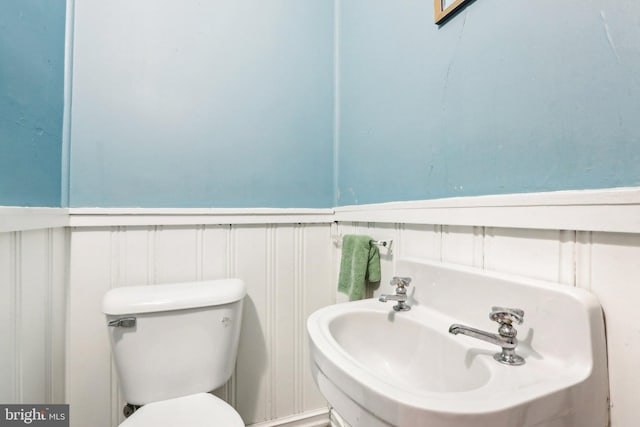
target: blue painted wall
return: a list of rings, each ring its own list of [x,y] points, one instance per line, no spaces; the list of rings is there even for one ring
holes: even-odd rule
[[[65,0],[4,0],[1,5],[0,20],[0,205],[15,206],[43,206],[52,207],[60,205],[61,145],[63,106],[65,18]]]
[[[433,24],[432,1],[412,0],[339,0],[339,104],[337,201],[338,205],[444,197],[640,185],[640,2],[633,0],[500,1],[496,0],[477,0],[441,28]]]
[[[69,174],[71,206],[224,207],[310,207],[471,195],[640,185],[640,22],[640,3],[630,0],[508,2],[477,0],[442,27],[433,25],[431,3],[414,0],[337,0],[337,82],[333,78],[333,2],[296,0],[184,2],[76,1],[74,68],[70,170],[61,171],[65,0],[12,0],[4,4],[0,20],[0,205],[59,206],[61,174]],[[338,88],[336,141],[333,137],[334,86]]]
[[[74,55],[70,180],[70,206],[217,207],[331,207],[333,196],[333,3],[329,1],[268,0],[162,1],[86,0],[75,2]]]

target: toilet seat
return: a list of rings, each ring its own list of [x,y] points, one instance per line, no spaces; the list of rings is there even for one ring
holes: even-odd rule
[[[219,398],[207,393],[200,393],[183,397],[150,403],[143,406],[122,423],[118,427],[214,427],[218,426],[231,427],[244,427],[245,425],[238,413],[228,404]]]

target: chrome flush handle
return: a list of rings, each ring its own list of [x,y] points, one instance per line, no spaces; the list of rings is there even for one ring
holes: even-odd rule
[[[136,326],[136,318],[134,317],[123,317],[125,318],[120,318],[109,321],[108,324],[109,327],[120,327],[131,328]]]

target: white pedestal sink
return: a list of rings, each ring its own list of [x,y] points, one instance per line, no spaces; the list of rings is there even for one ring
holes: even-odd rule
[[[406,312],[394,312],[391,304],[372,299],[329,306],[314,313],[308,318],[313,376],[326,399],[354,427],[400,426],[455,427],[602,427],[608,426],[608,391],[604,327],[601,308],[595,298],[587,292],[563,285],[486,272],[469,268],[406,259],[397,262],[397,275],[413,277],[408,304],[413,308]],[[508,366],[494,361],[493,354],[500,351],[500,347],[466,336],[448,334],[449,326],[456,322],[494,333],[499,326],[487,317],[492,306],[520,308],[525,311],[524,324],[517,326],[519,343],[517,351],[527,362],[521,366]]]

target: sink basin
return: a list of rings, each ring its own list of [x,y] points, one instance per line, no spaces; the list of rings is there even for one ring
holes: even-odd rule
[[[309,317],[307,324],[310,340],[311,370],[317,385],[332,407],[353,427],[401,426],[462,427],[600,427],[608,424],[608,391],[603,317],[599,304],[591,294],[568,286],[485,272],[481,270],[408,259],[397,261],[397,275],[413,277],[408,304],[413,308],[406,312],[394,312],[391,304],[373,299],[334,305],[318,310]],[[509,366],[496,362],[493,357],[500,347],[466,336],[448,334],[450,324],[459,323],[495,333],[498,327],[487,315],[494,305],[520,308],[525,311],[524,323],[517,326],[520,342],[516,351],[527,362],[521,366]]]
[[[328,321],[328,331],[342,351],[367,370],[374,372],[399,386],[443,393],[473,390],[487,383],[490,376],[489,368],[484,360],[476,358],[467,359],[466,349],[460,341],[450,339],[442,333],[426,327],[414,318],[401,315],[387,316],[387,308],[379,304],[373,309],[363,307],[357,308],[351,305],[346,312],[339,312],[334,310],[335,316]],[[396,332],[402,329],[402,335]],[[406,334],[412,338],[406,340]],[[372,330],[376,333],[366,332]]]

